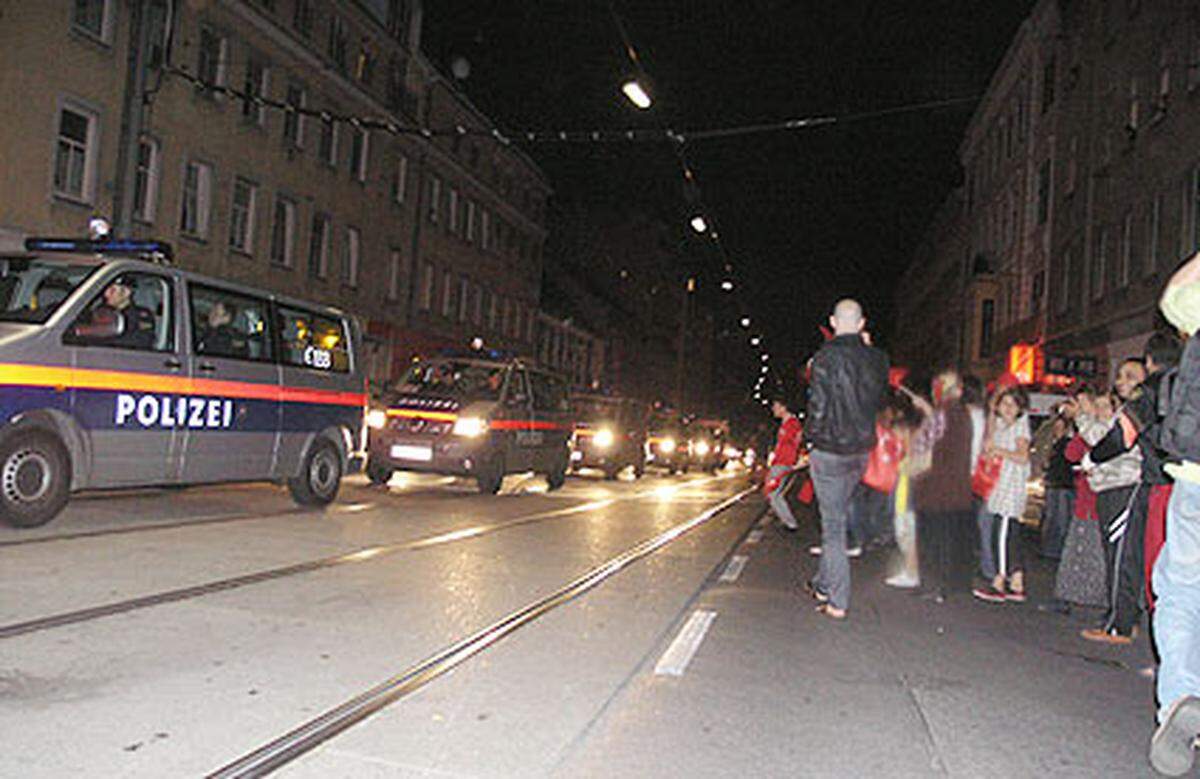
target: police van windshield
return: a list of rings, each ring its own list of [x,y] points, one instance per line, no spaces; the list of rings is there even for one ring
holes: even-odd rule
[[[504,381],[506,370],[504,366],[469,362],[448,361],[415,364],[397,387],[400,392],[427,394],[451,397],[463,400],[499,400]]]
[[[0,321],[37,323],[44,324],[63,302],[99,265],[93,264],[75,264],[47,261],[30,258],[0,258]]]
[[[579,421],[589,423],[603,421],[617,421],[621,415],[621,402],[612,399],[602,398],[572,397],[571,403]]]

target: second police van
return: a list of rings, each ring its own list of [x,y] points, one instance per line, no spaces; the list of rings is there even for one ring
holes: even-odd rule
[[[322,505],[335,499],[343,474],[361,465],[367,392],[360,362],[360,336],[353,320],[337,310],[190,273],[161,262],[171,256],[168,244],[133,241],[28,239],[23,250],[0,252],[0,519],[26,528],[47,522],[63,508],[71,492],[84,489],[264,480],[286,483],[299,504]]]

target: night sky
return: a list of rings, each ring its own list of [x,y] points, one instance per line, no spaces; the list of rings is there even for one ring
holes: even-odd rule
[[[472,69],[461,85],[475,103],[505,129],[613,129],[636,127],[708,128],[822,115],[844,115],[901,105],[980,95],[1034,0],[675,0],[617,0],[615,6],[651,79],[655,106],[639,113],[618,91],[629,64],[606,0],[435,0],[426,3],[425,51],[448,72],[454,58],[466,58]],[[820,341],[816,327],[839,296],[852,295],[863,300],[879,342],[904,336],[890,331],[894,287],[935,208],[961,179],[956,151],[975,103],[961,106],[811,129],[697,142],[687,148],[711,220],[716,223],[742,285],[728,318],[748,312],[763,324],[771,353],[790,359],[806,356]],[[559,203],[605,206],[629,203],[669,218],[685,218],[681,171],[668,144],[614,145],[529,145],[525,147],[550,176]]]

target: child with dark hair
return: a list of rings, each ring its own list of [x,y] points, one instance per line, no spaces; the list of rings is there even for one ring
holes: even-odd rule
[[[991,602],[1024,602],[1026,598],[1023,563],[1019,541],[1019,524],[1026,507],[1028,481],[1030,469],[1029,453],[1031,436],[1027,412],[1029,398],[1018,386],[1000,390],[993,400],[988,437],[984,447],[984,455],[1001,458],[1000,474],[987,499],[986,509],[994,518],[992,536],[981,541],[989,545],[996,562],[996,573],[989,587],[977,587],[972,591],[976,597]]]

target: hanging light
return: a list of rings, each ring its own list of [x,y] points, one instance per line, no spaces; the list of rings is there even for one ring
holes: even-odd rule
[[[729,292],[734,289],[734,283],[728,279],[722,282],[721,287],[724,291]]]
[[[763,354],[761,355],[761,359],[764,363],[765,362],[769,361],[769,354]]]
[[[741,317],[740,324],[742,328],[749,328],[751,324],[751,319],[748,317]]]
[[[697,233],[702,234],[707,231],[707,224],[704,218],[701,214],[697,214],[691,218],[690,223],[693,230]]]
[[[750,345],[756,347],[761,344],[761,336],[755,336],[750,339]]]
[[[622,91],[631,102],[639,109],[645,110],[651,107],[652,101],[648,93],[636,79],[631,79],[623,84]]]

